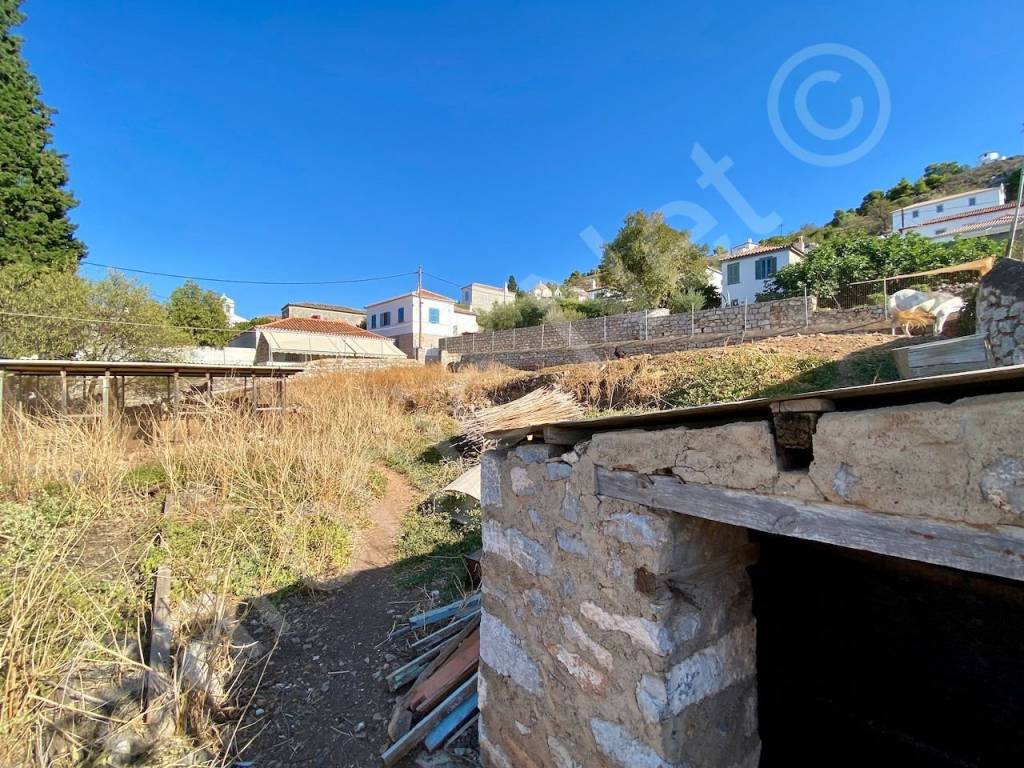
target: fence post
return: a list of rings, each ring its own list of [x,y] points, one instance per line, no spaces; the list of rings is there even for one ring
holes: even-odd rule
[[[809,314],[808,293],[807,286],[805,283],[803,287],[804,299],[804,313],[805,327],[809,326]]]
[[[545,328],[546,324],[542,323],[541,327],[540,348],[543,349],[545,341]]]
[[[496,331],[492,330],[491,337],[491,350],[492,354],[494,352],[495,344],[495,332]]]
[[[512,350],[515,351],[516,347],[516,329],[514,326],[512,329]]]
[[[476,339],[478,334],[473,333],[471,341],[471,352],[474,353],[476,352]]]
[[[691,337],[695,336],[695,309],[694,305],[691,305]]]
[[[603,342],[607,342],[608,338],[607,331],[607,314],[603,318]]]
[[[572,337],[571,339],[572,330],[571,319],[567,324],[568,328],[567,337],[567,347],[572,347]]]
[[[748,300],[744,298],[743,307],[743,334],[745,335],[747,328],[748,319],[747,318],[747,310]]]
[[[649,310],[645,309],[644,312],[644,341],[648,340],[648,316]]]
[[[887,278],[883,276],[882,280],[883,296],[883,315],[887,320],[889,316],[888,311]]]

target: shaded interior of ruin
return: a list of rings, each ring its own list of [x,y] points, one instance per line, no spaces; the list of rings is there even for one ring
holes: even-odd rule
[[[761,549],[759,563],[750,567],[758,631],[757,660],[762,766],[827,765],[979,766],[1019,764],[1024,751],[1024,662],[1024,587],[1021,583],[837,547],[752,532]]]

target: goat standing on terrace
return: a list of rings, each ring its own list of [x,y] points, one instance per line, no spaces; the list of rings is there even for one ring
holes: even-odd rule
[[[892,294],[888,300],[889,313],[894,323],[902,327],[905,334],[909,336],[911,327],[923,327],[931,323],[934,335],[940,335],[949,316],[962,311],[965,302],[960,298],[945,292],[924,292],[913,289],[903,289]]]

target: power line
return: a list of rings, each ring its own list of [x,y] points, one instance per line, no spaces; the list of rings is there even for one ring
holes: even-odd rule
[[[238,279],[210,277],[169,273],[118,266],[91,261],[83,261],[82,264],[140,274],[206,282],[258,285],[302,286],[350,284],[385,280],[415,275],[417,272],[410,272],[371,277],[320,281],[279,281]]]
[[[428,276],[440,281],[453,285],[453,286],[461,288],[463,285],[442,277],[433,274],[428,272],[423,272]]]
[[[28,313],[5,311],[0,311],[1,316],[55,320],[88,323],[121,325],[141,327],[151,327],[170,328],[186,330],[212,331],[241,333],[248,329],[219,328],[195,326],[175,325],[170,324],[111,319],[73,317],[35,313]]]

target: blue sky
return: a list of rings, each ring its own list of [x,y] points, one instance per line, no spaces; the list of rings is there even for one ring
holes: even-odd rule
[[[629,210],[666,208],[675,227],[692,227],[696,216],[706,242],[739,242],[808,222],[823,223],[836,208],[856,205],[864,191],[918,175],[929,161],[972,161],[982,149],[1019,154],[1024,107],[1020,50],[1011,35],[1024,26],[1024,6],[1012,3],[708,3],[234,2],[144,2],[28,0],[25,51],[48,103],[57,108],[56,146],[69,156],[72,187],[82,203],[73,215],[93,261],[174,273],[286,281],[358,278],[412,271],[421,263],[429,273],[457,282],[552,279],[595,265],[594,237],[611,238]],[[376,283],[313,287],[223,285],[244,315],[276,312],[284,301],[306,299],[358,305],[414,287],[409,277]],[[859,158],[833,167],[810,163],[787,150],[769,121],[769,90],[783,64],[812,45],[839,44],[855,51],[805,52],[778,87],[778,121],[797,149],[832,158],[862,148]],[[698,143],[710,161],[732,160],[726,174],[736,192],[723,194],[691,158]],[[166,296],[180,280],[146,277],[158,296]],[[428,277],[427,286],[454,295],[455,286]],[[877,124],[884,127],[874,146],[865,146]]]

